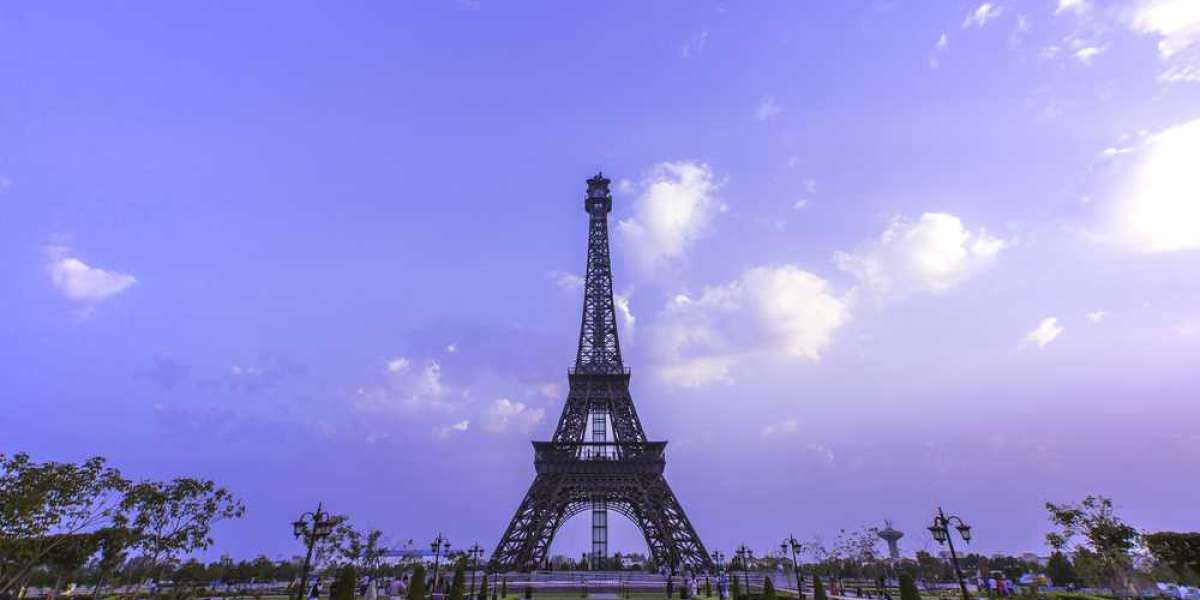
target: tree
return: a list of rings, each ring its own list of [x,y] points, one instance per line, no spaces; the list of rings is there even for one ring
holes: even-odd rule
[[[706,597],[712,597],[712,590],[711,581],[707,576],[705,579],[704,593]]]
[[[324,554],[331,555],[336,564],[352,564],[365,574],[373,576],[377,574],[385,549],[381,544],[382,532],[376,529],[362,531],[353,527],[346,516],[339,515],[333,518],[338,522],[333,532],[323,545]]]
[[[911,574],[906,573],[902,573],[899,578],[900,600],[921,600],[920,595],[913,578]]]
[[[426,574],[425,568],[421,563],[414,566],[407,592],[406,600],[425,600],[426,592],[425,586]]]
[[[733,575],[731,578],[731,596],[732,600],[741,600],[742,596],[740,588],[739,580],[737,575]]]
[[[482,577],[480,585],[475,600],[487,600],[488,594],[488,573],[485,571]]]
[[[1095,554],[1100,576],[1114,593],[1119,589],[1131,591],[1128,578],[1131,562],[1130,553],[1136,546],[1139,540],[1138,532],[1114,515],[1112,499],[1101,496],[1088,496],[1078,504],[1056,504],[1048,502],[1044,505],[1050,514],[1050,521],[1060,529],[1046,534],[1047,543],[1056,551],[1062,551],[1072,545],[1072,540],[1083,538],[1074,546],[1078,549],[1085,549]]]
[[[121,494],[128,484],[116,469],[105,467],[106,460],[96,456],[79,464],[54,462],[38,463],[32,461],[27,454],[19,453],[10,457],[0,453],[0,594],[11,593],[57,546],[68,542],[70,535],[88,532],[119,520]]]
[[[214,481],[190,478],[178,478],[168,482],[147,481],[132,486],[124,498],[123,507],[133,515],[130,522],[137,535],[136,547],[141,551],[156,575],[179,555],[208,548],[213,542],[210,534],[212,524],[221,520],[240,517],[244,512],[244,504],[224,488],[217,487]]]
[[[768,574],[764,579],[763,583],[762,600],[777,600],[775,588],[771,577]]]
[[[1144,540],[1146,548],[1155,559],[1169,565],[1181,579],[1191,579],[1200,578],[1200,532],[1185,533],[1169,532],[1158,532],[1145,535]]]
[[[814,575],[813,590],[813,600],[828,600],[828,598],[823,584],[819,575]]]
[[[1046,566],[1046,574],[1052,583],[1052,585],[1063,586],[1069,585],[1077,582],[1075,571],[1068,557],[1061,551],[1056,551],[1051,553]]]
[[[60,589],[63,583],[68,583],[75,574],[97,550],[98,540],[96,534],[62,534],[58,536],[51,536],[65,538],[48,545],[50,548],[43,557],[43,564],[51,568],[55,575],[55,581],[52,588],[56,591]]]
[[[502,578],[500,596],[503,599],[508,597],[508,591],[506,578]]]
[[[923,579],[933,581],[944,581],[952,576],[946,563],[928,552],[923,550],[916,552],[916,558]]]
[[[330,600],[354,600],[355,596],[355,589],[357,577],[354,566],[350,564],[345,564],[338,569],[336,574],[335,579],[330,588]]]
[[[125,527],[110,527],[99,530],[96,534],[98,547],[100,555],[97,564],[98,574],[92,597],[99,600],[103,584],[110,574],[125,561],[127,551],[137,538],[135,532]]]
[[[465,588],[465,570],[466,560],[465,556],[461,556],[456,560],[454,573],[448,596],[448,600],[463,600]]]

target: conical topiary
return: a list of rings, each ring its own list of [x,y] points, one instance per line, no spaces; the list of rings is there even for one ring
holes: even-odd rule
[[[828,600],[824,586],[819,576],[814,575],[813,592],[813,596],[814,600]]]
[[[902,573],[899,578],[900,596],[901,600],[921,600],[920,595],[913,578],[911,574],[906,573]]]
[[[732,600],[741,600],[742,596],[738,577],[735,574],[731,579],[731,594]]]
[[[460,558],[456,563],[453,578],[448,595],[448,600],[464,600],[465,585],[465,558]]]
[[[762,600],[777,600],[775,589],[772,579],[769,575],[764,578],[762,593]]]
[[[426,592],[425,582],[426,576],[426,572],[423,565],[419,564],[415,566],[411,575],[407,592],[406,600],[425,600]]]
[[[330,596],[331,600],[354,600],[355,595],[356,575],[354,567],[350,565],[346,565],[337,570],[335,579],[330,589]]]

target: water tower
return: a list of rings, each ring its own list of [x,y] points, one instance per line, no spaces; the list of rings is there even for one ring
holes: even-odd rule
[[[889,556],[890,560],[897,561],[900,557],[898,545],[898,540],[903,537],[904,533],[893,528],[890,520],[885,519],[885,528],[877,532],[877,535],[887,543]]]

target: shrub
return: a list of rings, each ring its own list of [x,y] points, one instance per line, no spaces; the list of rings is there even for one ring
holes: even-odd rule
[[[330,590],[330,600],[354,600],[355,596],[356,575],[354,567],[349,564],[340,568],[337,572],[333,583]]]
[[[482,577],[480,588],[478,590],[477,596],[475,600],[487,600],[488,592],[488,574],[485,572]]]
[[[763,587],[761,597],[762,600],[777,600],[775,588],[771,576],[765,576],[763,583]]]
[[[814,600],[828,600],[823,583],[818,575],[814,575],[813,582],[813,596]]]
[[[456,563],[453,578],[448,595],[448,600],[464,600],[465,584],[465,558],[460,558]]]
[[[410,578],[410,581],[406,596],[407,600],[424,600],[426,593],[425,578],[426,580],[426,572],[423,565],[418,564],[414,568]]]
[[[907,573],[901,573],[899,580],[900,596],[901,600],[921,600],[920,595],[913,578],[911,574]]]
[[[737,575],[733,575],[731,579],[731,598],[734,600],[741,600],[742,595],[741,593],[739,581]]]

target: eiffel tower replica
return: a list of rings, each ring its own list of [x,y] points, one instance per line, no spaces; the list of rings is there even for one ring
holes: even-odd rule
[[[607,516],[610,509],[628,518],[641,529],[654,562],[662,569],[713,572],[713,563],[664,476],[666,441],[648,441],[629,392],[630,371],[622,363],[613,298],[607,218],[612,206],[608,179],[599,174],[589,180],[584,207],[589,216],[588,252],[581,327],[575,366],[568,373],[570,390],[552,441],[533,441],[536,476],[492,556],[491,567],[499,571],[530,571],[545,565],[552,540],[563,523],[586,510],[592,510],[592,566],[607,555]]]

